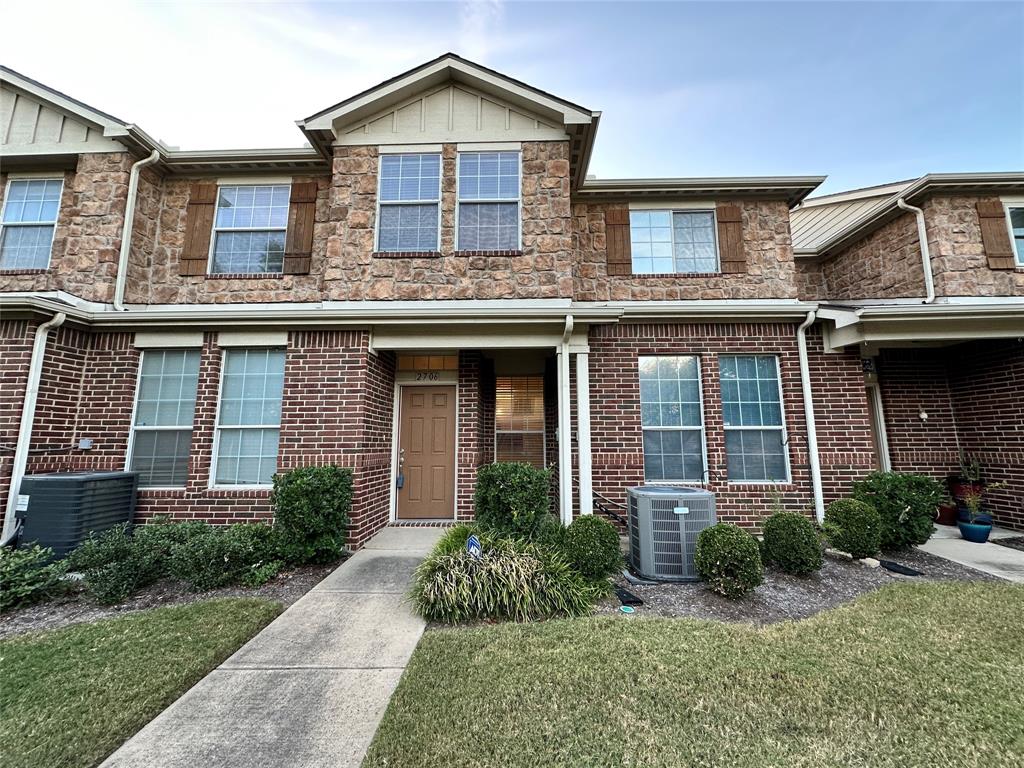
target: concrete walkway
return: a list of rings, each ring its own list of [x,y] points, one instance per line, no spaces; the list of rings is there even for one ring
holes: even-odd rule
[[[144,728],[104,762],[100,768],[342,768],[359,766],[401,675],[425,627],[404,601],[412,572],[444,531],[428,528],[387,528]]]
[[[988,543],[980,544],[969,542],[962,538],[956,526],[936,525],[932,536],[925,544],[917,546],[921,550],[1010,581],[1024,583],[1024,552],[1011,548],[991,543],[993,540],[1024,535],[1020,532],[994,527]]]

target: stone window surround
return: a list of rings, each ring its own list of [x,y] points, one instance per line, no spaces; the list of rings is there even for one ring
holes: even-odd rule
[[[218,217],[221,199],[221,189],[225,187],[238,187],[251,186],[255,188],[264,187],[285,186],[289,187],[289,205],[286,205],[286,213],[289,209],[291,177],[282,176],[250,179],[241,178],[237,179],[222,178],[217,180],[217,190],[207,263],[206,279],[238,279],[283,276],[283,271],[239,272],[214,272],[213,269],[218,233],[246,231],[255,232],[274,232],[279,231],[287,234],[287,219],[284,227],[251,227],[239,228],[218,226]]]
[[[508,255],[522,255],[523,239],[523,157],[522,148],[497,144],[492,147],[483,146],[475,147],[459,143],[457,147],[455,167],[455,212],[454,221],[455,255],[485,256]],[[470,204],[492,203],[507,204],[516,203],[518,228],[516,248],[488,250],[474,249],[459,249],[459,215],[463,202]],[[462,201],[459,186],[461,160],[464,155],[473,154],[495,153],[499,154],[516,152],[518,163],[518,194],[515,200],[498,198],[482,200],[477,199]],[[442,169],[442,185],[443,183],[443,167]]]
[[[378,258],[432,258],[434,254],[440,255],[440,248],[442,221],[444,166],[443,148],[432,145],[418,150],[411,147],[403,148],[395,147],[407,151],[382,152],[378,151],[376,215],[374,226],[374,243],[372,256]],[[380,249],[380,227],[382,208],[386,206],[400,206],[403,205],[435,205],[437,212],[437,226],[436,243],[438,247],[434,250],[416,251],[402,250],[388,251]],[[439,164],[438,186],[436,199],[401,200],[403,199],[383,201],[381,196],[382,172],[384,156],[401,156],[403,155],[437,155]]]

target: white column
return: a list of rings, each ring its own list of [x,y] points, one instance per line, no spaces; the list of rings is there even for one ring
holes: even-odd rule
[[[561,521],[567,526],[571,521],[572,510],[571,429],[569,363],[568,345],[564,343],[558,347],[558,437],[559,459],[559,508]]]
[[[579,491],[579,509],[581,515],[593,514],[592,473],[590,423],[589,376],[589,353],[576,353],[577,418]]]

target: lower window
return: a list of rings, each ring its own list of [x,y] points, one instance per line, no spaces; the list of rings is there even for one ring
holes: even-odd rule
[[[225,351],[224,366],[217,429],[217,444],[214,478],[215,485],[262,485],[271,483],[277,464],[284,373],[285,351],[278,349],[231,349]]]
[[[788,482],[788,459],[782,409],[778,359],[771,355],[730,355],[720,357],[721,386],[723,418],[725,430],[728,480],[736,482]]]
[[[645,481],[676,481],[703,482],[705,478],[704,440],[699,359],[695,356],[639,357],[639,369]]]
[[[543,470],[545,463],[545,437],[543,376],[515,376],[511,377],[498,377],[496,385],[495,432],[495,462],[525,462]]]
[[[173,487],[186,485],[196,397],[200,354],[198,350],[145,350],[142,355],[128,466],[129,470],[139,472],[139,485],[145,487]]]

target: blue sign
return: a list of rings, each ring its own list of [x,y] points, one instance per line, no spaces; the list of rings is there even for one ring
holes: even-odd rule
[[[479,539],[475,534],[468,537],[466,547],[470,556],[475,559],[480,559],[482,555],[482,547]]]

